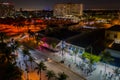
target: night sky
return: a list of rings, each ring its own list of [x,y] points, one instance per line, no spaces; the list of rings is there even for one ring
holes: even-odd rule
[[[64,3],[65,2],[70,3],[74,2],[75,3],[83,3],[84,5],[84,9],[95,9],[99,8],[104,9],[119,9],[120,7],[120,0],[3,0],[1,1],[6,1],[14,3],[16,9],[22,8],[25,9],[53,9],[53,5],[57,3]]]

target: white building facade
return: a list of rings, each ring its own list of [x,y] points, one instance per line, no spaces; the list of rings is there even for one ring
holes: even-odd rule
[[[74,16],[81,16],[83,13],[83,4],[67,3],[62,3],[64,4],[57,4],[54,6],[53,15],[53,16],[58,17],[65,17],[66,16],[68,17],[71,16],[69,17]]]

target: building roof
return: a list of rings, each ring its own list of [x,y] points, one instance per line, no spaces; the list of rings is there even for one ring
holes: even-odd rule
[[[71,44],[79,46],[85,48],[87,52],[88,51],[89,52],[91,51],[86,49],[88,49],[88,47],[92,46],[91,47],[93,48],[92,52],[96,54],[98,54],[103,50],[104,46],[103,45],[104,39],[103,35],[104,37],[104,30],[93,30],[95,31],[88,32],[84,32],[78,35],[71,37],[67,39],[66,38],[66,42],[71,43]]]
[[[100,39],[103,35],[102,33],[101,35],[101,30],[93,30],[95,31],[85,32],[84,32],[78,35],[71,37],[65,40],[67,41],[67,42],[78,46],[85,47],[86,47],[96,42],[96,40]]]
[[[83,33],[82,33],[78,35],[71,37],[66,40],[66,42],[71,43],[71,44],[79,46],[84,47],[88,46],[92,41],[89,39],[92,39],[87,37],[90,37],[89,33],[85,33],[87,32]]]
[[[60,40],[64,40],[72,36],[74,36],[81,33],[81,31],[77,32],[68,30],[67,29],[63,29],[57,30],[57,29],[52,32],[48,32],[46,35],[45,30],[40,31],[40,33],[45,35],[46,36],[52,37],[56,38]]]
[[[120,25],[115,25],[113,26],[106,30],[116,31],[120,31]]]

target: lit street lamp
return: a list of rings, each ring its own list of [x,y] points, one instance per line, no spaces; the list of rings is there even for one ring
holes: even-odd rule
[[[65,41],[62,41],[61,44],[61,48],[62,54],[61,52],[62,56],[62,60],[63,62],[63,57],[64,53],[63,53],[65,46]]]

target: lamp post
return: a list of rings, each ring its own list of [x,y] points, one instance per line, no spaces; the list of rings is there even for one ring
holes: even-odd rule
[[[92,57],[92,53],[93,47],[92,46],[88,46],[87,49],[90,49],[90,71],[92,71],[92,65],[91,61]]]
[[[66,44],[65,46],[65,41],[62,41],[61,44],[61,52],[62,50],[61,54],[62,56],[62,60],[63,62],[64,51]]]

